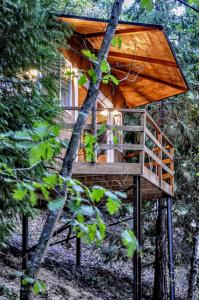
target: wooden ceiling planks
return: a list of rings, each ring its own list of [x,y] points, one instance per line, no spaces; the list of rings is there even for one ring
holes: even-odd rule
[[[161,100],[188,91],[188,85],[178,64],[162,26],[145,24],[139,24],[120,22],[117,27],[115,36],[120,37],[122,42],[121,48],[111,46],[108,58],[108,61],[111,67],[112,74],[116,76],[120,81],[119,87],[115,88],[111,85],[107,85],[101,84],[100,89],[104,94],[108,98],[112,101],[115,107],[123,107],[127,106],[134,107]],[[70,44],[70,48],[61,50],[65,56],[71,61],[74,66],[87,71],[92,65],[82,56],[81,51],[86,46],[97,53],[101,45],[105,30],[107,26],[107,22],[101,20],[61,15],[61,20],[70,24],[74,30],[74,34],[71,39]],[[81,97],[81,102],[84,100]]]

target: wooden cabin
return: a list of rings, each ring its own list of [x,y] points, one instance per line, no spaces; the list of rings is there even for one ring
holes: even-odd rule
[[[73,177],[77,178],[89,186],[96,184],[114,189],[126,190],[131,200],[133,192],[128,192],[133,183],[133,176],[140,176],[141,197],[146,200],[162,198],[164,196],[172,196],[174,192],[174,149],[173,145],[145,109],[139,107],[188,91],[188,86],[162,26],[158,25],[140,24],[120,22],[116,30],[115,36],[120,39],[121,47],[111,46],[108,58],[112,73],[119,81],[119,85],[101,83],[97,104],[90,116],[84,131],[98,135],[101,126],[105,126],[105,131],[95,147],[95,157],[92,162],[87,160],[85,153],[84,134],[73,167]],[[88,49],[94,53],[99,50],[107,25],[107,21],[63,15],[59,15],[60,20],[70,24],[74,32],[69,42],[69,46],[59,49],[62,54],[61,65],[61,87],[60,96],[63,113],[64,127],[62,133],[62,138],[69,138],[78,115],[79,110],[86,97],[88,85],[78,86],[78,70],[85,71],[91,69],[91,64],[82,53],[82,49]],[[67,80],[63,77],[67,69],[76,74]]]

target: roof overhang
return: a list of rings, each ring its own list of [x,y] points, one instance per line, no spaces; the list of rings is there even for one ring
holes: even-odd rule
[[[123,22],[119,22],[116,31],[115,36],[120,37],[122,43],[121,48],[111,46],[108,57],[108,61],[111,67],[111,73],[120,80],[119,86],[101,84],[100,89],[106,97],[112,101],[115,107],[123,107],[125,106],[134,107],[165,99],[172,96],[187,92],[189,88],[163,27],[159,25]],[[87,47],[97,53],[99,49],[107,27],[108,21],[68,15],[58,15],[61,21],[69,23],[74,31],[74,33],[69,42],[70,46],[62,49],[64,56],[72,62],[73,66],[85,70],[91,69],[91,65],[86,58],[83,57],[81,50]]]

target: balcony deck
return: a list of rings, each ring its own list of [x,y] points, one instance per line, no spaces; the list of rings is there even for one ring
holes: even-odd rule
[[[82,142],[78,153],[76,162],[74,162],[72,173],[74,178],[77,178],[89,185],[99,184],[107,187],[107,181],[109,188],[117,189],[123,187],[123,190],[129,190],[133,182],[132,175],[141,175],[141,185],[142,195],[144,199],[156,199],[165,195],[173,196],[174,187],[174,149],[172,144],[145,110],[131,109],[122,109],[118,112],[122,115],[122,124],[111,124],[106,123],[105,134],[105,140],[97,142],[95,151],[97,151],[95,161],[91,162],[87,162],[85,151],[85,145],[82,137]],[[136,114],[135,125],[128,124],[125,119],[125,114],[133,118]],[[91,118],[84,130],[92,133],[92,121]],[[66,124],[66,129],[71,131],[73,124]],[[101,125],[97,123],[96,128],[96,133],[100,129]],[[117,143],[114,143],[114,134],[117,138]],[[109,109],[108,114],[115,113]],[[128,141],[125,136],[129,135]],[[110,116],[106,119],[110,121]],[[115,182],[114,186],[111,182]]]

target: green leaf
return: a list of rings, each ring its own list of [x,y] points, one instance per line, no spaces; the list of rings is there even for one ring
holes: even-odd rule
[[[105,60],[103,60],[100,66],[100,70],[104,73],[109,73],[110,71],[110,67],[107,61]]]
[[[15,189],[13,193],[13,198],[16,200],[23,200],[27,193],[27,189],[23,187],[25,186],[18,184],[17,187],[16,191]]]
[[[115,194],[121,198],[126,199],[127,198],[127,194],[123,192],[117,191],[115,191]]]
[[[116,85],[119,85],[119,80],[114,76],[110,74],[103,76],[102,81],[104,84],[109,84],[107,83],[112,82]]]
[[[106,123],[103,123],[100,127],[98,131],[98,137],[102,136],[102,134],[103,136],[106,131],[107,126]]]
[[[141,0],[140,3],[141,7],[142,7],[150,11],[151,10],[153,9],[153,1],[151,0]]]
[[[37,163],[41,161],[42,160],[42,156],[45,156],[45,151],[44,147],[40,144],[35,146],[30,150],[29,157],[29,161],[31,166],[32,166]]]
[[[49,202],[48,205],[48,209],[53,212],[59,211],[59,210],[63,208],[65,201],[63,198],[59,198],[61,199],[54,200]]]
[[[96,61],[97,60],[97,56],[95,55],[96,54],[87,49],[83,49],[82,52],[84,56],[91,60],[95,60]]]
[[[49,123],[47,122],[35,122],[34,125],[34,132],[41,138],[45,137],[49,131],[48,128],[49,130]]]
[[[114,193],[108,190],[106,190],[105,193],[106,196],[113,199],[117,200],[118,198],[118,196]]]
[[[81,87],[82,86],[87,83],[87,78],[85,74],[82,74],[78,81],[78,83]]]
[[[98,222],[99,229],[102,241],[105,237],[106,229],[106,226],[104,222],[102,222],[104,221],[100,219]]]
[[[29,161],[31,166],[37,163],[38,163],[43,160],[51,160],[53,158],[54,152],[53,148],[51,144],[47,142],[42,142],[32,148],[29,154]]]
[[[119,142],[119,140],[117,136],[113,136],[113,142],[114,144],[118,144]]]
[[[82,214],[82,215],[91,217],[95,215],[95,211],[92,206],[87,205],[83,205],[78,209],[78,213]]]
[[[84,191],[83,187],[79,184],[77,184],[79,183],[75,184],[72,186],[73,190],[77,193],[83,193]]]
[[[58,182],[58,175],[56,174],[52,174],[46,177],[43,177],[43,181],[49,185],[52,185],[53,186],[57,184]]]
[[[33,286],[33,293],[36,295],[40,294],[38,293],[43,293],[46,289],[46,284],[40,280],[39,280],[35,281],[35,282]]]
[[[122,232],[122,240],[123,244],[127,247],[127,256],[132,257],[134,253],[134,252],[138,247],[138,243],[133,231],[132,231],[129,229]]]
[[[97,81],[97,76],[95,71],[93,70],[95,69],[92,69],[88,70],[88,73],[93,82],[96,83]]]
[[[37,280],[34,284],[33,288],[33,292],[36,296],[37,295],[40,293],[40,287],[38,282]]]
[[[114,37],[111,42],[112,47],[118,47],[120,50],[122,45],[122,41],[121,37]]]
[[[188,3],[191,4],[195,4],[199,6],[199,0],[188,0]]]
[[[35,192],[31,191],[30,194],[30,202],[34,207],[37,203],[37,196]]]
[[[103,198],[105,191],[103,188],[94,188],[91,193],[91,196],[94,201],[98,202]]]
[[[88,227],[88,234],[91,241],[94,241],[95,239],[95,237],[97,229],[97,225],[95,223],[93,224],[89,224]]]
[[[93,160],[94,150],[94,146],[96,143],[96,138],[95,136],[88,133],[86,133],[84,137],[85,150],[86,154],[86,161],[89,162]]]
[[[25,286],[28,284],[33,284],[34,283],[34,279],[30,277],[27,277],[27,276],[23,278],[22,281],[22,285],[26,285]]]
[[[106,205],[108,211],[111,215],[117,212],[119,209],[121,205],[121,200],[119,199],[108,198]]]

